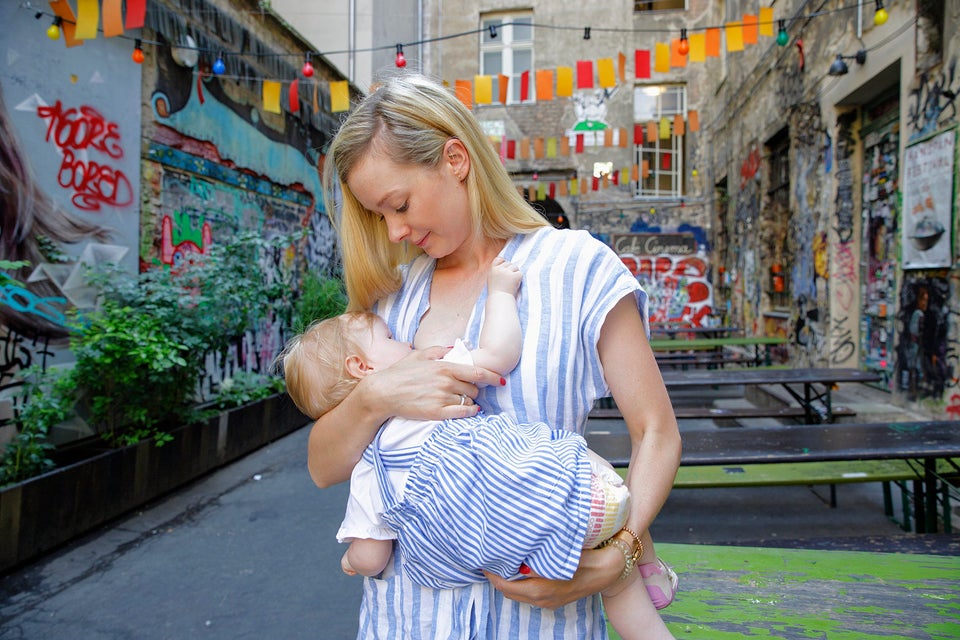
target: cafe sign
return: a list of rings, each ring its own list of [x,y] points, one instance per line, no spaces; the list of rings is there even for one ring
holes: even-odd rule
[[[694,235],[690,233],[661,234],[657,233],[640,233],[636,234],[611,235],[611,246],[618,255],[654,256],[661,255],[685,256],[697,254],[697,243]]]

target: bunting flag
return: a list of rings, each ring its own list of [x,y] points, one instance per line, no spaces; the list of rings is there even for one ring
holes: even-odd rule
[[[521,76],[520,87],[520,101],[525,102],[529,100],[529,96],[530,74],[529,70],[522,72]]]
[[[698,111],[694,110],[689,110],[687,113],[688,123],[688,127],[691,132],[695,132],[699,130]]]
[[[519,155],[521,159],[529,159],[530,155],[530,142],[529,138],[522,138],[520,142],[520,151]]]
[[[646,136],[651,145],[655,143],[658,138],[659,133],[658,131],[658,127],[656,122],[651,121],[647,123],[647,129]]]
[[[635,50],[635,75],[636,79],[650,79],[651,75],[650,62],[651,62],[649,50],[639,50]]]
[[[763,36],[772,37],[774,36],[774,30],[773,26],[774,20],[774,12],[772,7],[765,7],[760,8],[759,17],[759,35]]]
[[[146,10],[146,0],[126,0],[126,17],[125,28],[128,30],[140,29],[144,26]]]
[[[618,54],[618,77],[621,84],[626,83],[626,55],[620,51]]]
[[[542,159],[545,155],[545,150],[544,139],[541,137],[536,137],[533,142],[533,146],[534,156],[535,159]]]
[[[659,122],[659,139],[669,139],[671,134],[670,125],[670,121],[667,117],[662,117]]]
[[[504,74],[498,74],[498,83],[500,103],[503,104],[507,104],[508,100],[509,92],[509,77]]]
[[[758,16],[751,14],[743,14],[743,38],[745,44],[757,44],[758,40]]]
[[[720,53],[721,49],[720,45],[721,41],[721,32],[719,28],[708,28],[705,34],[706,57],[720,57]]]
[[[706,56],[706,37],[705,33],[694,33],[689,36],[688,41],[689,48],[688,55],[688,62],[705,62]]]
[[[99,17],[99,4],[98,0],[77,0],[76,38],[83,40],[89,40],[96,39],[98,31]]]
[[[299,80],[297,79],[291,82],[288,93],[289,109],[291,113],[296,113],[300,110],[299,99]]]
[[[348,81],[334,81],[330,83],[331,111],[333,113],[343,112],[349,110],[349,85]]]
[[[654,71],[661,73],[668,73],[670,70],[670,48],[668,44],[662,43],[656,43],[655,48]]]
[[[508,140],[507,147],[507,159],[516,159],[516,140]]]
[[[557,80],[557,97],[571,97],[573,94],[573,68],[571,67],[564,66],[556,68]]]
[[[581,60],[576,63],[577,75],[577,89],[592,89],[594,85],[593,82],[593,63],[589,60]]]
[[[552,70],[538,70],[536,73],[536,96],[538,101],[541,100],[545,101],[553,99],[553,94],[554,74]]]
[[[628,139],[627,134],[625,128],[619,128],[617,134],[618,132],[618,141],[619,147],[624,148],[628,147]]]
[[[685,135],[685,130],[683,117],[679,114],[675,114],[673,120],[673,136],[681,136]]]
[[[559,147],[559,151],[561,156],[569,156],[570,144],[569,137],[564,135],[560,137]]]
[[[122,35],[124,31],[122,10],[123,0],[103,0],[102,7],[102,25],[104,36],[108,38]]]
[[[486,75],[474,75],[474,100],[476,104],[488,104],[492,103],[492,94],[493,80],[492,76]]]
[[[546,158],[557,158],[557,137],[549,137],[546,142]]]
[[[640,124],[634,124],[633,145],[643,145],[643,126]]]
[[[614,63],[611,58],[605,58],[598,60],[598,66],[599,84],[601,88],[614,88],[616,85],[616,77]]]
[[[262,96],[263,108],[265,112],[280,114],[281,112],[280,101],[281,85],[279,82],[270,80],[263,80],[262,85]]]
[[[469,109],[473,109],[473,89],[472,82],[468,80],[457,80],[455,83],[455,96]]]
[[[741,51],[744,49],[743,40],[743,32],[742,23],[736,22],[730,22],[725,25],[725,30],[727,46],[727,52],[734,52]]]
[[[571,179],[569,187],[570,187],[570,195],[575,196],[579,195],[579,181],[575,178]]]

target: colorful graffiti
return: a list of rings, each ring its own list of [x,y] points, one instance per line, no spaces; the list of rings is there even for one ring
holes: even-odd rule
[[[692,326],[709,326],[713,321],[712,315],[714,302],[712,284],[709,280],[709,264],[704,252],[700,250],[693,234],[627,234],[612,237],[612,246],[648,294],[650,321],[658,323],[674,323]]]
[[[836,220],[833,230],[836,240],[832,247],[830,282],[830,293],[832,310],[829,357],[831,366],[855,366],[858,355],[857,337],[858,333],[859,297],[859,258],[855,234],[853,157],[856,147],[852,129],[855,116],[843,116],[840,120],[838,139],[835,147],[836,163],[837,194],[835,200]]]

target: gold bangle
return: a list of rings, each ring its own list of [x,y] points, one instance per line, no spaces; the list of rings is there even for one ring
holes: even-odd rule
[[[612,537],[604,541],[600,546],[600,548],[606,547],[612,545],[616,546],[623,553],[625,565],[619,579],[622,580],[626,579],[635,567],[634,555],[629,545],[622,540]]]

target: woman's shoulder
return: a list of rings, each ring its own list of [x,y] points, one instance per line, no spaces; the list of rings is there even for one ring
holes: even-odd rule
[[[612,258],[616,257],[611,248],[586,230],[558,229],[551,227],[545,227],[531,233],[519,236],[514,240],[515,250],[519,256],[524,256],[528,258],[554,259],[558,256],[567,255],[574,257],[578,260],[591,260],[598,256]]]

